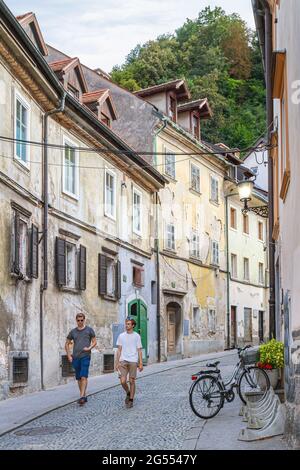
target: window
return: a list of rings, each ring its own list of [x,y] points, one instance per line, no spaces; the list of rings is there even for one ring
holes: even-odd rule
[[[76,265],[76,245],[67,242],[66,245],[66,287],[75,288],[76,286],[76,276],[77,272]]]
[[[259,263],[259,284],[264,284],[264,267],[263,263]]]
[[[175,154],[173,153],[166,152],[165,159],[165,173],[172,178],[175,179],[176,174],[175,167]]]
[[[213,334],[216,330],[216,311],[213,309],[209,309],[208,312],[208,328],[209,332],[213,332]]]
[[[174,224],[167,224],[166,229],[166,248],[170,250],[175,250],[175,228]]]
[[[196,139],[199,139],[200,135],[200,121],[198,116],[194,114],[192,116],[192,130],[193,134]]]
[[[175,123],[176,121],[176,99],[170,96],[169,99],[169,116]]]
[[[116,181],[115,174],[112,172],[106,169],[105,174],[105,215],[107,216],[115,219],[116,213]]]
[[[231,275],[233,278],[237,278],[237,255],[235,254],[231,254]]]
[[[237,229],[237,213],[236,209],[235,209],[231,207],[230,210],[230,227],[234,229]]]
[[[218,267],[219,263],[219,243],[215,241],[212,241],[212,264],[217,265]]]
[[[199,193],[200,191],[200,169],[196,166],[192,164],[191,165],[191,189]]]
[[[76,244],[58,237],[56,239],[56,249],[55,253],[56,263],[56,280],[58,287],[65,288],[82,290],[86,290],[86,248],[81,245],[78,248]]]
[[[197,231],[193,231],[191,237],[191,247],[190,254],[192,257],[199,258],[200,256],[200,242],[199,235]]]
[[[263,223],[259,221],[258,224],[258,239],[262,241],[263,241]]]
[[[215,177],[211,177],[211,201],[218,203],[219,199],[218,198],[218,181]]]
[[[28,382],[28,357],[13,357],[12,360],[12,372],[13,384],[19,384]]]
[[[200,325],[200,308],[198,307],[193,307],[193,327],[195,331],[199,331]]]
[[[245,234],[249,234],[249,216],[247,214],[243,214],[243,233]]]
[[[231,165],[228,170],[228,176],[235,181],[237,180],[237,167],[232,165]]]
[[[69,93],[70,94],[75,98],[79,100],[79,90],[75,88],[75,87],[70,84],[68,84],[67,89]]]
[[[76,145],[75,145],[66,139],[64,141],[64,154],[63,177],[63,192],[73,197],[77,198],[78,194],[78,178],[79,174],[78,163],[78,156],[76,148]]]
[[[109,117],[102,113],[101,114],[101,122],[102,122],[108,126],[109,127],[111,127],[111,122]]]
[[[20,95],[16,93],[15,102],[15,139],[26,141],[30,140],[30,108],[28,104]],[[15,155],[16,159],[26,166],[28,167],[29,163],[29,146],[24,143],[20,142],[16,142],[15,147]]]
[[[244,258],[244,280],[249,281],[249,260],[248,258]]]
[[[144,284],[144,269],[141,267],[133,266],[133,285],[137,287],[142,287]]]
[[[142,203],[142,193],[135,189],[133,189],[133,231],[138,234],[141,235],[142,229],[142,211],[141,213],[142,207],[141,208]]]
[[[121,262],[103,254],[98,254],[98,294],[101,296],[106,296],[110,299],[115,300],[119,300],[121,297]]]
[[[38,227],[32,224],[30,229],[29,226],[29,218],[19,212],[15,212],[14,217],[12,235],[12,264],[11,273],[19,278],[28,280],[31,278],[38,278],[38,266],[39,262],[38,257],[39,240]]]

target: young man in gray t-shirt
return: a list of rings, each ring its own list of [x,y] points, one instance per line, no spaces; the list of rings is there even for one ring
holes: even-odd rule
[[[85,315],[79,312],[76,316],[77,328],[72,329],[69,333],[65,344],[65,348],[69,362],[71,362],[75,372],[80,392],[80,398],[78,402],[81,405],[87,402],[86,392],[91,354],[91,349],[95,347],[97,343],[94,330],[90,327],[85,325]],[[73,343],[73,352],[71,355],[69,348]]]

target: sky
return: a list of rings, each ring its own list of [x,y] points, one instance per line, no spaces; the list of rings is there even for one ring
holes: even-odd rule
[[[193,19],[197,17],[199,12],[207,6],[220,6],[228,13],[238,13],[247,22],[250,27],[254,28],[254,23],[250,0],[83,0],[4,0],[8,6],[15,15],[21,14],[31,11],[35,13],[40,25],[44,38],[47,43],[73,57],[78,57],[82,63],[92,68],[99,67],[109,73],[114,65],[121,65],[130,51],[138,44],[142,44],[164,33],[172,33],[185,22],[187,18]]]

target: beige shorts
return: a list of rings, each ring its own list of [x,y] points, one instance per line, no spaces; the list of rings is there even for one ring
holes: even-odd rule
[[[119,367],[119,369],[121,376],[127,378],[128,373],[129,374],[129,378],[136,378],[137,374],[137,363],[125,361],[121,361]]]

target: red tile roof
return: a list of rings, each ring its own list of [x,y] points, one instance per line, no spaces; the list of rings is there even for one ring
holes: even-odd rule
[[[107,89],[99,89],[99,90],[92,92],[84,93],[82,96],[82,102],[84,103],[88,103],[96,101],[105,94],[110,91]]]
[[[23,19],[32,15],[33,15],[33,12],[27,12],[27,13],[20,15],[16,16],[16,19],[19,21],[23,20]]]
[[[62,71],[65,67],[75,60],[77,60],[77,58],[67,58],[69,59],[65,59],[49,63],[49,65],[55,73],[57,71]]]
[[[143,97],[149,96],[160,92],[163,91],[175,90],[179,94],[181,98],[190,98],[190,93],[188,89],[187,85],[185,81],[181,79],[177,79],[168,82],[152,86],[135,92],[133,93],[136,95]]]

